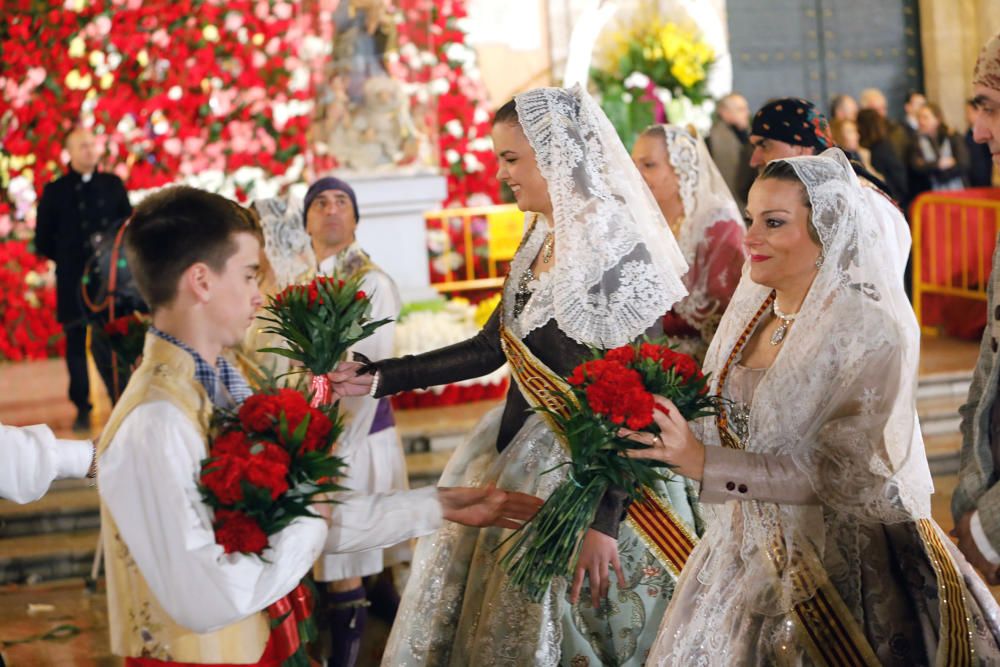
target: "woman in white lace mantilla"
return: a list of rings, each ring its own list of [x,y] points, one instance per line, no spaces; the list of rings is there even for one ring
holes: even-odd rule
[[[494,148],[500,160],[498,178],[510,186],[521,210],[532,213],[531,224],[514,259],[501,303],[481,332],[469,341],[417,356],[373,363],[374,380],[355,365],[331,374],[337,392],[372,391],[375,396],[483,375],[519,353],[533,357],[533,367],[565,378],[589,353],[588,346],[611,348],[660,331],[660,318],[685,292],[680,278],[687,266],[656,204],[603,112],[582,89],[541,88],[519,95],[497,112],[493,127]],[[510,530],[442,530],[417,544],[411,576],[382,663],[388,666],[642,665],[676,578],[625,520],[625,491],[614,488],[604,497],[586,535],[574,582],[557,579],[541,603],[533,603],[510,584],[497,549]],[[540,416],[531,412],[531,392],[524,390],[517,370],[505,404],[486,416],[451,458],[439,483],[446,485],[462,480],[474,486],[489,484],[546,497],[565,476],[563,447]],[[651,490],[672,513],[678,528],[693,542],[699,529],[685,479],[675,477]],[[612,572],[618,570],[623,580],[619,586]],[[584,600],[573,605],[566,593]]]
[[[679,472],[701,482],[700,498],[709,528],[687,563],[649,659],[649,665],[861,665],[1000,664],[998,607],[987,589],[930,516],[931,480],[914,409],[920,332],[903,290],[901,271],[910,240],[902,218],[882,219],[863,192],[844,154],[834,148],[820,155],[770,162],[751,190],[747,209],[753,221],[746,238],[750,261],[706,357],[706,370],[712,372],[712,389],[730,402],[723,415],[687,425],[664,399],[669,415],[658,417],[661,435],[631,434],[632,439],[654,446],[640,455],[672,463]]]
[[[745,258],[743,243],[745,231],[743,216],[702,139],[675,125],[652,125],[639,136],[632,151],[632,158],[650,189],[679,244],[690,269],[682,278],[689,294],[664,315],[663,330],[675,347],[702,360],[720,320],[739,281]]]

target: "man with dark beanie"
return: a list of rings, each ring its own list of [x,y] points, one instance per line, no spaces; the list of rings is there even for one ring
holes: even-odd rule
[[[343,180],[328,175],[311,184],[304,201],[304,224],[312,242],[319,274],[344,278],[362,276],[362,288],[372,301],[372,318],[397,320],[402,304],[393,280],[375,264],[356,242],[355,233],[360,216],[357,198],[351,186]],[[355,664],[368,614],[368,601],[362,578],[385,572],[373,593],[373,613],[379,607],[386,608],[386,619],[390,624],[398,603],[398,595],[391,583],[390,566],[411,560],[408,542],[393,547],[349,554],[326,549],[315,566],[316,580],[328,583],[330,606],[331,667],[349,667]],[[393,414],[388,398],[377,399],[363,396],[343,398],[340,403],[351,415],[337,453],[348,462],[348,477],[340,483],[360,493],[377,493],[407,488],[405,460],[395,427]],[[356,359],[376,361],[393,356],[394,322],[379,328],[374,335],[358,343],[351,351]]]
[[[813,155],[835,145],[826,117],[809,101],[797,98],[781,98],[765,104],[753,117],[750,135],[750,142],[754,149],[750,159],[750,166],[759,170],[772,160],[805,155]]]
[[[753,147],[749,165],[761,171],[771,160],[808,155],[815,155],[836,145],[826,117],[812,102],[799,98],[781,98],[767,103],[754,115],[751,128],[750,142]],[[888,193],[889,189],[883,181],[871,173],[859,162],[851,159],[851,165],[863,186],[872,186],[895,206],[899,206]]]

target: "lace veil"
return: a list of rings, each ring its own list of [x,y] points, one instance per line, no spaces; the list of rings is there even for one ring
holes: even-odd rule
[[[687,269],[685,260],[660,211],[611,124],[594,100],[578,85],[568,89],[539,88],[514,97],[519,122],[536,155],[539,170],[546,181],[553,206],[556,264],[541,280],[517,329],[522,336],[554,318],[563,332],[577,342],[609,348],[630,342],[651,327],[686,291],[680,279]],[[536,234],[526,240],[513,262],[504,301],[508,317],[517,278],[530,264],[544,234]],[[546,227],[540,218],[538,228]]]
[[[892,523],[930,516],[930,498],[933,488],[915,410],[920,330],[903,289],[899,252],[909,242],[904,220],[875,204],[859,183],[842,151],[832,148],[821,155],[787,159],[806,188],[811,205],[811,220],[821,241],[824,260],[775,361],[757,387],[752,400],[747,451],[789,456],[809,479],[823,506],[785,505],[755,501],[743,503],[735,515],[729,506],[715,509],[723,531],[742,541],[741,554],[746,567],[760,570],[745,577],[756,588],[749,597],[760,612],[779,613],[812,595],[819,580],[798,576],[811,561],[826,564],[818,572],[857,571],[863,547],[858,525],[865,523]],[[714,373],[713,385],[742,332],[772,290],[752,281],[747,268],[706,356],[706,368]],[[701,421],[696,427],[707,444],[721,444],[714,422]],[[770,559],[775,544],[783,544],[789,560],[777,568]],[[703,580],[724,574],[707,567],[699,575]],[[742,528],[731,524],[742,515]]]
[[[668,159],[676,174],[685,217],[678,235],[678,243],[689,265],[694,262],[698,244],[703,241],[709,228],[720,220],[743,221],[743,215],[736,204],[725,181],[714,162],[703,139],[691,135],[686,128],[675,125],[660,125],[665,135]]]
[[[277,291],[297,282],[310,272],[315,270],[316,262],[312,247],[311,240],[304,227],[302,205],[301,201],[278,198],[269,198],[254,201],[253,205],[260,217],[264,240],[264,251],[273,271]]]

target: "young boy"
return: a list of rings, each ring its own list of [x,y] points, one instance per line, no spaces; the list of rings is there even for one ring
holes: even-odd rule
[[[272,537],[263,558],[225,553],[215,542],[209,509],[200,499],[195,480],[207,449],[207,428],[214,407],[234,407],[250,393],[244,379],[220,357],[223,349],[241,341],[262,302],[257,283],[261,233],[249,212],[225,198],[189,187],[171,187],[150,196],[137,208],[125,236],[126,253],[138,287],[152,310],[153,325],[145,342],[143,360],[110,417],[98,447],[98,480],[102,506],[112,652],[125,657],[127,666],[178,664],[280,664],[275,643],[271,643],[266,607],[290,592],[309,570],[327,541],[328,528],[344,551],[375,548],[434,531],[445,518],[473,525],[512,525],[533,515],[539,500],[493,489],[426,489],[373,496],[340,495],[341,505],[314,507],[327,518],[300,518]]]

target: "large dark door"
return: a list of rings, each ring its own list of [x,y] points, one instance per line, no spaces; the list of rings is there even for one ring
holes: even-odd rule
[[[831,98],[840,92],[856,96],[865,88],[876,87],[884,92],[889,102],[891,115],[899,117],[907,90],[923,88],[917,0],[728,0],[727,8],[734,76],[734,89],[746,96],[752,109],[775,97],[800,96],[812,100],[826,112]]]

